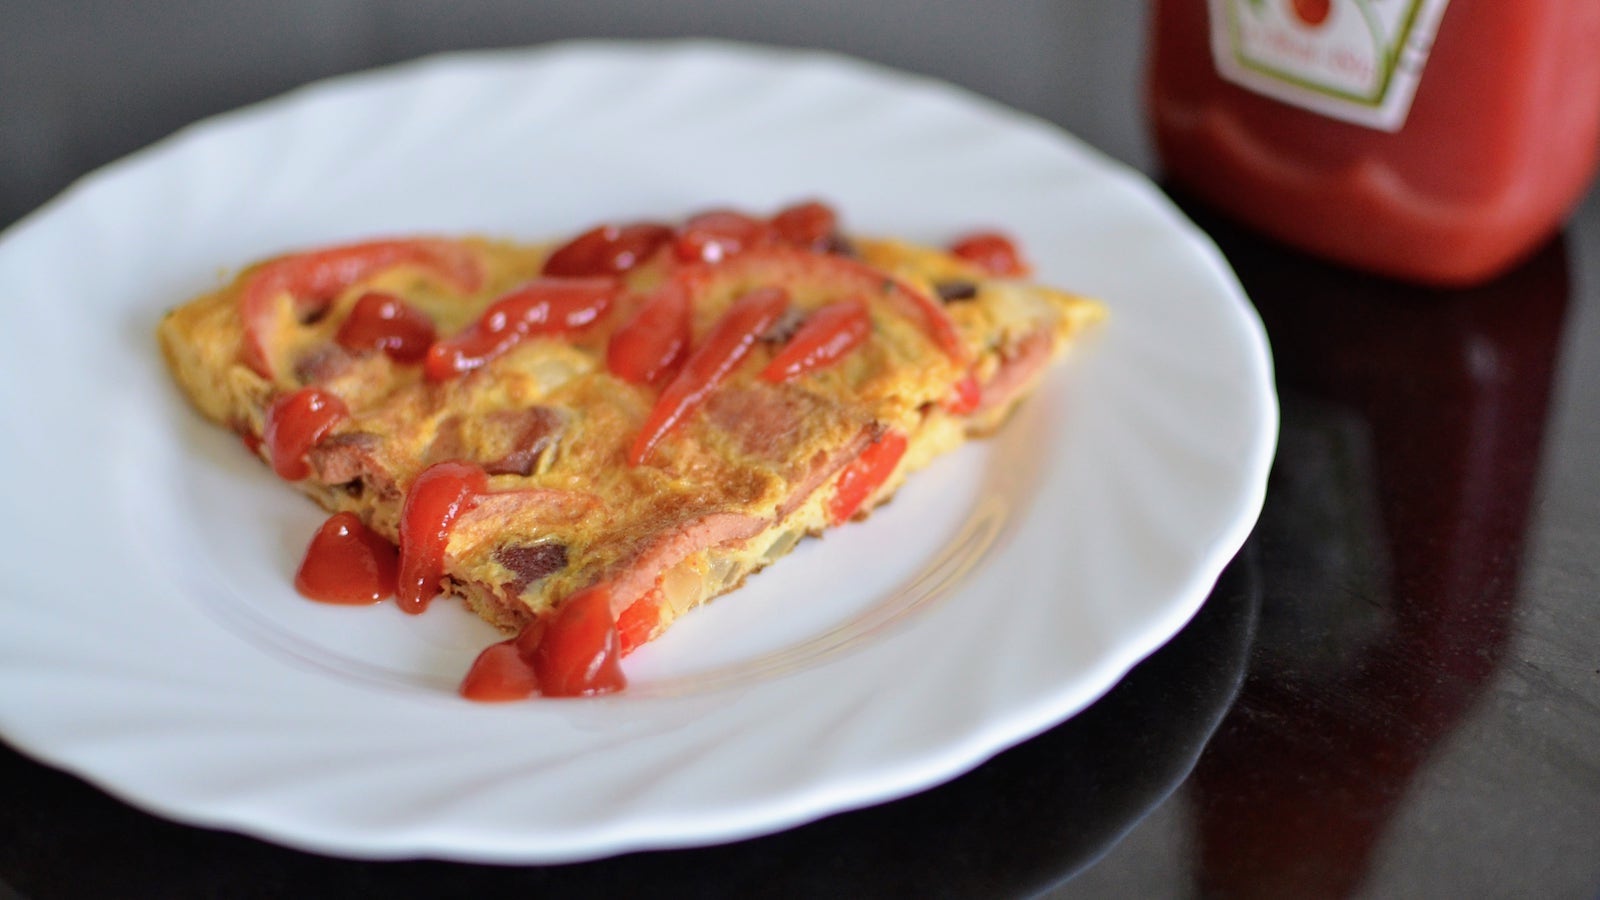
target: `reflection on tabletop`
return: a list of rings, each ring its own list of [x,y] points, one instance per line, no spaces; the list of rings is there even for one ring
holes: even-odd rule
[[[1256,539],[1264,579],[1260,633],[1241,697],[1202,757],[1191,783],[1197,822],[1196,875],[1202,894],[1234,897],[1345,896],[1358,889],[1416,771],[1464,717],[1502,662],[1519,598],[1518,575],[1569,288],[1566,246],[1558,237],[1510,275],[1472,290],[1431,292],[1360,275],[1283,252],[1191,210],[1220,243],[1264,319],[1272,343],[1283,412],[1282,438]]]

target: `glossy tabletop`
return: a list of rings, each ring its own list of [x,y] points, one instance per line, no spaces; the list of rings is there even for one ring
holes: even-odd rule
[[[356,862],[289,850],[253,838],[178,825],[149,815],[0,745],[0,888],[28,897],[443,897],[524,892],[555,896],[1337,897],[1595,896],[1600,890],[1600,192],[1592,192],[1565,232],[1504,278],[1471,290],[1430,292],[1317,263],[1175,198],[1224,251],[1268,327],[1282,402],[1283,431],[1260,525],[1193,621],[1089,710],[946,784],[905,799],[723,847],[635,854],[571,866],[490,867],[436,861]],[[1136,97],[1141,21],[1121,4],[1086,3],[1074,13],[1021,4],[1012,24],[988,24],[948,3],[945,17],[906,37],[866,12],[819,31],[746,19],[695,30],[764,40],[825,45],[942,75],[1055,119],[1107,151],[1151,171]],[[112,139],[53,166],[38,163],[12,133],[0,221],[12,220],[74,175],[193,117],[252,97],[220,88],[206,100],[167,85],[192,104],[151,102],[157,118],[146,126],[109,116]],[[376,56],[353,51],[258,80],[262,94],[297,78],[448,46],[606,32],[574,13],[552,24],[397,41]],[[75,33],[121,46],[89,25],[32,22],[10,74],[59,76],[36,43]],[[110,71],[87,79],[86,115],[119,90]],[[987,41],[958,58],[943,53],[962,29],[980,30]],[[1098,86],[1093,97],[1035,88],[1046,78]],[[670,23],[649,18],[633,33],[672,33]],[[283,17],[323,15],[291,4]]]

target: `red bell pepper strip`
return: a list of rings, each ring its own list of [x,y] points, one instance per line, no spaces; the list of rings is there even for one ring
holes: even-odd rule
[[[661,605],[664,599],[662,591],[658,585],[629,605],[618,615],[617,628],[619,639],[619,652],[625,657],[639,646],[649,641],[660,624]]]
[[[751,291],[732,304],[689,357],[683,368],[664,390],[649,414],[628,455],[629,464],[638,465],[644,462],[661,439],[699,406],[748,353],[759,337],[784,311],[789,301],[787,292],[780,288],[767,287]]]
[[[942,404],[946,411],[955,415],[964,415],[975,411],[981,404],[983,395],[981,386],[973,373],[970,371],[953,385],[952,394]]]
[[[871,323],[866,304],[858,298],[833,303],[814,312],[775,356],[760,375],[764,380],[775,383],[792,380],[808,372],[831,365],[865,341],[871,330]]]
[[[481,286],[482,272],[475,254],[464,244],[444,240],[420,239],[376,241],[335,247],[286,256],[262,264],[250,274],[239,295],[239,311],[244,324],[243,362],[259,375],[270,380],[276,377],[265,342],[280,298],[287,294],[297,316],[304,320],[320,314],[344,290],[387,269],[403,265],[416,266],[461,292],[473,292]]]
[[[881,487],[893,472],[906,451],[908,444],[906,436],[897,431],[889,431],[868,447],[842,471],[836,484],[834,495],[827,504],[832,525],[841,524],[851,518],[868,498]]]

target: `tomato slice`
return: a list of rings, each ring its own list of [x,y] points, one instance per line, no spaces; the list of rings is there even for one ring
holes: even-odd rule
[[[610,590],[602,584],[579,591],[568,597],[544,631],[532,653],[532,662],[541,693],[547,696],[578,696],[615,692],[626,686],[626,680],[620,668],[620,640],[611,606],[612,600]]]
[[[435,338],[435,328],[431,319],[396,296],[379,292],[367,292],[358,299],[349,316],[341,325],[335,339],[339,345],[353,352],[379,349],[399,363],[414,363],[422,359]]]
[[[444,572],[444,556],[449,537],[457,519],[476,505],[477,498],[488,491],[487,476],[480,467],[463,461],[446,461],[432,465],[420,473],[406,494],[402,507],[400,527],[400,568],[395,602],[403,611],[414,614],[422,613],[439,591]]]
[[[949,247],[952,254],[972,263],[991,274],[1002,277],[1020,277],[1028,274],[1032,269],[1023,259],[1014,241],[1007,236],[997,232],[986,231],[969,234],[957,240]]]
[[[700,262],[717,263],[769,241],[772,236],[772,226],[762,220],[731,210],[713,210],[692,216],[680,227],[674,247],[676,258],[683,262]]]
[[[691,307],[687,291],[677,281],[669,281],[653,292],[630,321],[613,333],[607,348],[607,367],[610,372],[631,383],[653,385],[665,380],[686,353],[691,337]]]
[[[859,297],[830,304],[814,312],[761,373],[762,379],[775,383],[794,379],[805,373],[831,365],[865,341],[871,330],[871,322],[866,305]]]
[[[444,240],[420,239],[375,241],[323,249],[282,257],[263,264],[250,274],[239,295],[239,311],[244,324],[243,362],[259,375],[270,380],[276,377],[265,342],[281,298],[287,294],[297,316],[303,319],[320,314],[344,290],[387,269],[403,265],[415,266],[457,290],[468,293],[481,287],[482,271],[475,254],[464,244]]]
[[[604,314],[621,290],[620,282],[611,278],[541,278],[533,281],[496,300],[476,322],[459,334],[437,342],[428,348],[424,362],[424,372],[429,380],[442,381],[480,367],[509,350],[530,336],[572,332],[593,324]]]
[[[662,246],[672,241],[675,232],[668,225],[651,222],[640,222],[622,225],[606,224],[591,229],[554,251],[543,265],[542,275],[560,277],[616,276],[631,270],[649,258]]]
[[[348,408],[338,396],[314,387],[307,387],[277,397],[266,412],[262,441],[268,449],[274,471],[284,480],[297,481],[310,475],[310,468],[305,459],[306,453],[327,435],[330,430],[349,416]]]
[[[784,246],[767,246],[744,252],[721,264],[689,267],[681,275],[694,298],[715,291],[719,285],[788,285],[798,292],[805,289],[820,289],[836,297],[880,298],[901,314],[913,320],[946,356],[959,365],[965,366],[969,361],[970,354],[956,326],[943,305],[922,292],[860,261],[833,254],[820,254]]]
[[[908,443],[906,436],[896,431],[890,431],[868,447],[842,471],[836,484],[835,493],[827,505],[832,524],[837,525],[849,520],[870,496],[880,488],[892,473],[907,449]]]
[[[396,548],[381,536],[367,528],[353,512],[336,513],[321,526],[311,541],[294,581],[297,591],[310,599],[332,604],[361,605],[377,603],[395,593],[398,567]]]
[[[832,246],[837,230],[838,216],[832,208],[820,202],[810,201],[785,208],[774,216],[771,224],[778,240],[787,244],[816,252],[825,252]]]
[[[766,287],[751,291],[740,298],[721,317],[706,336],[702,345],[694,350],[681,370],[662,392],[630,450],[628,458],[632,466],[643,463],[660,440],[679,423],[701,405],[705,399],[727,376],[748,353],[759,337],[786,310],[789,300],[787,292],[780,288]]]

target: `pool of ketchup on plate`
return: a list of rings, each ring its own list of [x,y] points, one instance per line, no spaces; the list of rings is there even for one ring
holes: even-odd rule
[[[354,513],[341,512],[328,519],[319,529],[311,541],[294,581],[296,589],[307,598],[327,603],[351,605],[374,604],[394,595],[398,570],[398,554],[394,545],[365,526]]]

